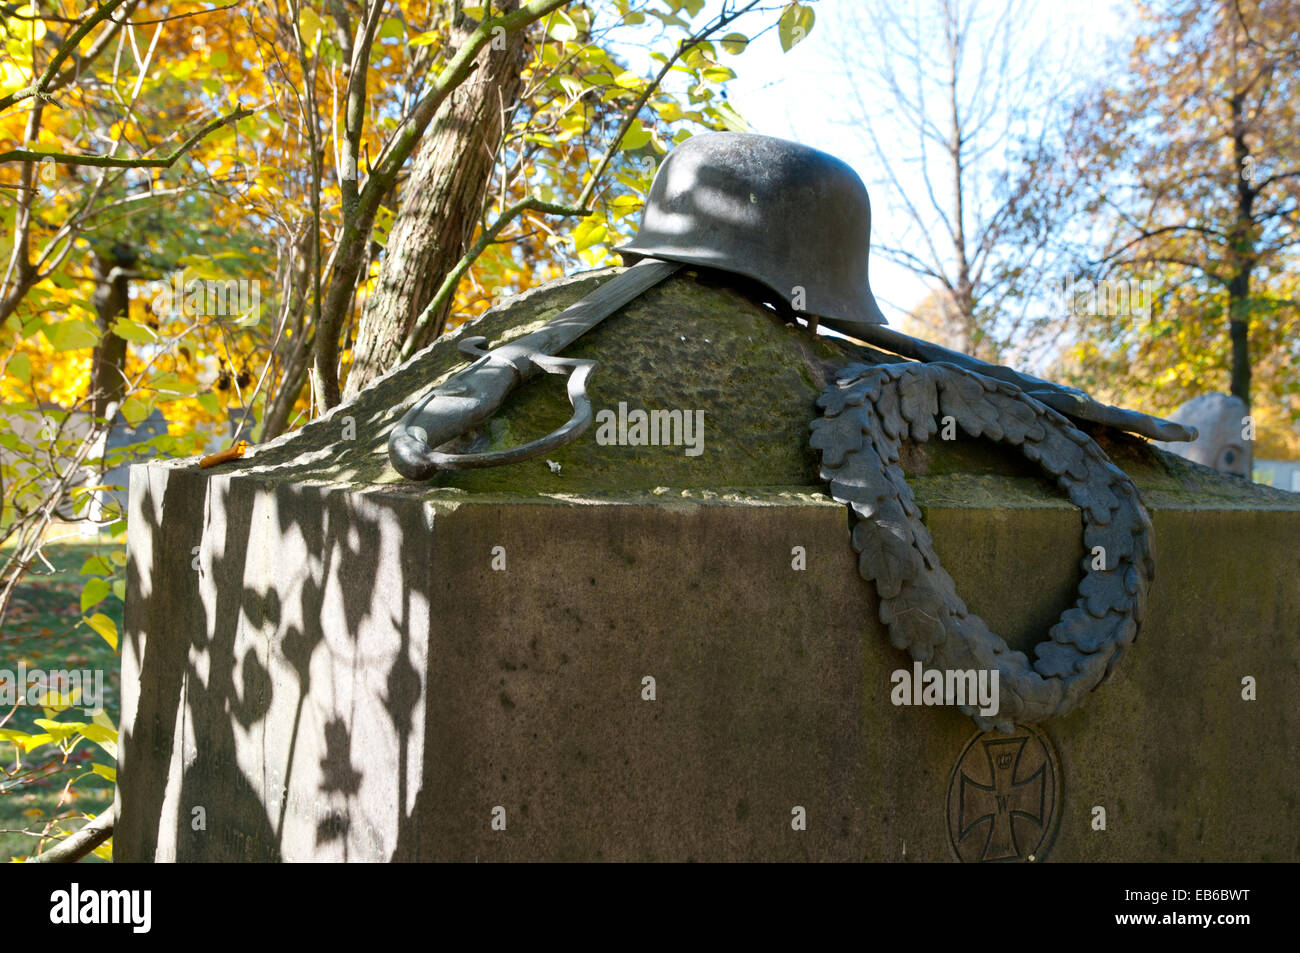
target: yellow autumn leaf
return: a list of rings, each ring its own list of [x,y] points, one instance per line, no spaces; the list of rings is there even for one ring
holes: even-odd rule
[[[116,651],[118,646],[118,632],[115,622],[108,616],[102,613],[96,613],[84,619],[86,623],[97,633]]]

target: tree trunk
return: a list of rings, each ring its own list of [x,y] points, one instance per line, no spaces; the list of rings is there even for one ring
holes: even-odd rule
[[[1249,409],[1251,405],[1251,386],[1252,372],[1249,354],[1249,330],[1247,320],[1230,320],[1230,338],[1232,346],[1231,394],[1243,400]],[[1233,298],[1233,305],[1237,304],[1238,299]]]
[[[111,404],[120,403],[126,392],[125,364],[127,357],[127,341],[113,333],[112,328],[116,319],[129,317],[129,277],[137,259],[135,249],[123,243],[116,243],[106,252],[96,252],[91,266],[96,283],[93,299],[101,338],[93,353],[90,386],[93,415],[103,418]]]
[[[973,353],[977,328],[974,311],[974,290],[965,232],[965,147],[966,139],[959,99],[958,88],[960,76],[961,46],[964,41],[957,11],[946,1],[943,6],[947,35],[949,115],[950,125],[949,152],[952,180],[952,235],[956,272],[956,282],[952,298],[961,331],[960,339],[949,344],[956,350]]]
[[[1229,102],[1233,137],[1234,174],[1236,189],[1236,216],[1230,236],[1230,259],[1232,268],[1227,287],[1229,298],[1229,330],[1232,352],[1230,392],[1251,408],[1251,383],[1252,371],[1249,350],[1249,325],[1251,305],[1251,279],[1256,262],[1254,202],[1258,192],[1242,171],[1251,153],[1245,138],[1244,95],[1237,92]]]
[[[282,367],[281,376],[273,397],[268,401],[263,420],[261,442],[268,442],[283,433],[288,427],[290,414],[302,389],[313,352],[313,336],[305,319],[310,285],[314,235],[309,228],[293,245],[286,288],[289,298],[284,318],[286,328],[293,331]]]
[[[446,276],[465,253],[480,215],[503,132],[504,120],[520,92],[527,49],[524,29],[485,46],[472,77],[445,101],[416,152],[397,216],[390,232],[377,284],[367,303],[357,331],[344,400],[392,367],[416,320]],[[435,334],[442,332],[450,302],[434,323]],[[461,37],[467,36],[473,25],[465,25],[458,30]]]

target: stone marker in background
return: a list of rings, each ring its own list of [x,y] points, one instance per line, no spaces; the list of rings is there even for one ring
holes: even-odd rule
[[[1253,439],[1246,438],[1249,410],[1242,398],[1222,393],[1209,393],[1194,398],[1181,405],[1168,419],[1195,427],[1199,434],[1197,439],[1189,443],[1156,442],[1160,448],[1214,469],[1221,473],[1250,478],[1252,473]]]
[[[111,465],[97,481],[101,484],[111,488],[96,493],[96,513],[103,512],[110,499],[116,509],[125,515],[128,505],[127,499],[130,467],[135,463],[157,455],[152,448],[136,446],[156,437],[168,435],[169,423],[159,408],[154,408],[146,418],[133,427],[124,419],[119,418],[109,432],[106,441],[105,456]]]
[[[455,343],[476,333],[496,344],[533,329],[609,276],[599,272],[535,289],[447,337],[325,417],[237,462],[202,471],[192,459],[133,468],[115,857],[121,860],[828,859],[851,860],[1300,860],[1300,719],[1299,500],[1232,479],[1099,427],[1089,432],[1138,486],[1155,526],[1157,569],[1140,638],[1082,709],[1004,734],[979,732],[954,707],[894,704],[895,677],[914,661],[890,644],[873,587],[859,578],[845,508],[828,496],[808,434],[818,395],[845,362],[889,359],[796,330],[737,293],[680,276],[643,295],[565,353],[602,362],[589,387],[599,418],[585,437],[544,459],[408,484],[389,468],[385,440],[395,417],[462,362]],[[941,562],[971,610],[1027,654],[1074,601],[1085,551],[1080,510],[1019,453],[990,442],[938,436],[902,444],[901,463]],[[571,415],[561,378],[538,378],[514,394],[471,449],[496,449],[547,434]],[[668,436],[653,444],[637,410],[667,412]]]

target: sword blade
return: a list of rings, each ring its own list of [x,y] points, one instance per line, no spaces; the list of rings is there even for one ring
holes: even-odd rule
[[[1156,440],[1185,442],[1197,439],[1197,430],[1174,422],[1135,411],[1104,404],[1092,398],[1082,390],[1021,373],[1005,366],[992,364],[963,353],[912,337],[878,325],[868,325],[841,319],[821,318],[821,324],[869,344],[910,359],[928,363],[950,363],[989,377],[1016,385],[1031,396],[1067,417],[1099,423]]]

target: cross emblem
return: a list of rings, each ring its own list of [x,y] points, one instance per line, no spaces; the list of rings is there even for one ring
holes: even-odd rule
[[[980,824],[989,822],[985,842],[978,860],[989,861],[1021,858],[1022,854],[1016,840],[1013,818],[1022,817],[1034,821],[1040,830],[1044,824],[1046,804],[1045,760],[1028,778],[1017,779],[1022,754],[1029,737],[1021,737],[982,740],[992,782],[988,785],[980,784],[961,771],[958,813],[958,841],[963,840]]]

